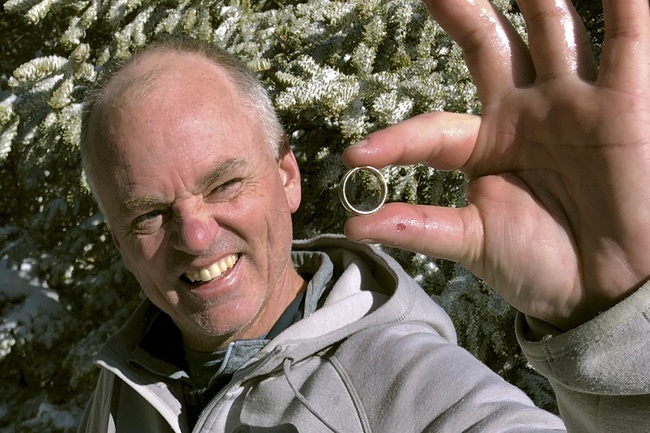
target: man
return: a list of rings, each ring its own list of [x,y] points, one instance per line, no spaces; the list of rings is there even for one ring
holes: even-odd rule
[[[181,42],[148,47],[111,76],[86,111],[82,150],[87,176],[127,268],[134,273],[148,298],[124,330],[110,340],[97,359],[102,368],[98,386],[80,427],[80,431],[351,431],[397,432],[420,431],[563,431],[561,420],[536,408],[520,391],[509,385],[456,345],[450,320],[390,258],[373,248],[331,236],[292,244],[290,217],[300,203],[299,171],[294,157],[282,140],[267,97],[242,67],[220,52]],[[458,260],[499,288],[504,296],[523,312],[518,323],[519,338],[530,358],[553,382],[566,424],[575,431],[647,431],[648,363],[636,350],[647,343],[648,289],[641,287],[648,275],[644,250],[647,207],[630,207],[630,194],[644,198],[639,182],[650,125],[645,85],[648,81],[648,62],[633,63],[635,51],[646,54],[650,38],[647,0],[606,3],[609,36],[597,87],[595,66],[584,51],[586,37],[568,3],[537,0],[520,5],[530,27],[530,52],[486,1],[439,0],[428,4],[434,17],[462,44],[485,106],[482,118],[431,113],[374,135],[345,152],[348,165],[402,163],[423,160],[439,168],[465,170],[471,177],[468,209],[452,210],[388,205],[375,215],[350,219],[345,231],[352,239],[383,242]],[[583,103],[587,98],[609,101],[612,119],[600,118],[601,107]],[[632,168],[620,185],[618,168],[633,155]],[[632,72],[620,68],[609,56],[622,55]],[[584,93],[584,99],[571,98],[566,89]],[[603,218],[594,216],[602,205],[608,211]]]

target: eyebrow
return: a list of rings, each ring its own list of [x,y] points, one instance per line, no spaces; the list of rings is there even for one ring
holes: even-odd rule
[[[145,210],[150,210],[150,209],[159,207],[167,204],[167,201],[161,197],[153,196],[144,196],[146,197],[131,198],[127,199],[121,203],[120,208],[121,214],[126,215],[139,213]]]
[[[201,191],[213,184],[217,182],[223,177],[230,173],[246,166],[246,160],[235,158],[230,158],[220,163],[214,168],[199,180],[195,186],[197,191]],[[123,201],[120,206],[120,210],[122,214],[133,214],[152,209],[168,205],[168,201],[159,196],[146,196],[142,197],[135,197],[129,198]]]
[[[239,170],[247,165],[245,159],[233,158],[229,158],[219,164],[207,174],[200,179],[196,186],[197,190],[203,190],[215,183],[223,177],[227,176],[231,172]]]

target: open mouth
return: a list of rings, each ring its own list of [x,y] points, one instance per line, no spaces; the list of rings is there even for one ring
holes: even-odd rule
[[[185,273],[180,278],[187,283],[194,285],[201,285],[219,278],[228,270],[234,267],[239,258],[238,254],[231,254],[223,259],[214,263],[207,267],[196,270],[192,270]]]

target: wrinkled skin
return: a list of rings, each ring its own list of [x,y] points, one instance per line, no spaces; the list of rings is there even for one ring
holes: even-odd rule
[[[596,65],[584,27],[569,0],[527,0],[518,2],[529,31],[528,47],[509,24],[486,0],[426,0],[429,12],[462,48],[469,68],[477,86],[482,107],[481,116],[437,112],[421,115],[373,134],[347,149],[342,158],[348,166],[424,163],[439,169],[463,171],[470,180],[467,190],[468,206],[458,209],[391,203],[372,216],[350,218],[344,230],[351,239],[377,242],[456,261],[484,279],[518,310],[566,330],[577,326],[624,299],[648,279],[650,272],[650,190],[645,186],[650,167],[650,14],[647,0],[605,0],[606,37],[600,65]]]
[[[293,267],[290,254],[292,238],[291,215],[300,204],[300,180],[297,162],[290,151],[277,160],[273,155],[258,121],[226,74],[218,67],[198,55],[166,51],[148,54],[119,73],[107,86],[107,103],[103,113],[104,128],[99,128],[96,115],[93,155],[97,191],[115,243],[127,268],[134,274],[146,296],[175,322],[188,346],[198,351],[213,351],[236,339],[252,339],[266,333],[305,284]],[[214,280],[192,283],[187,275],[234,256],[238,261]]]

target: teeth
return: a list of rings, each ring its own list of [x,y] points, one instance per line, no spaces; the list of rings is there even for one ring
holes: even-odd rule
[[[219,277],[222,273],[231,268],[236,264],[238,257],[236,254],[232,254],[224,259],[209,266],[209,267],[198,270],[189,271],[184,274],[191,282],[195,282],[199,281],[204,282],[208,282]]]
[[[228,269],[226,265],[225,266],[224,261],[223,261],[219,264],[215,263],[209,267],[209,273],[212,278],[215,278],[221,275],[224,271]],[[223,264],[223,266],[220,265]]]
[[[201,280],[204,281],[208,281],[211,279],[211,275],[209,270],[207,269],[202,269],[199,274]]]

